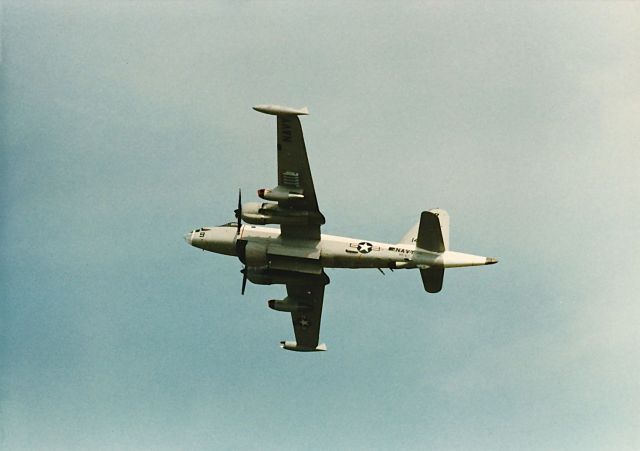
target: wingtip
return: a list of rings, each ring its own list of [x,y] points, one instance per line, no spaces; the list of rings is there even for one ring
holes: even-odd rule
[[[252,108],[256,111],[266,114],[274,115],[278,116],[289,115],[309,115],[309,111],[306,106],[298,109],[285,106],[277,105],[266,104],[257,105]]]
[[[496,258],[487,257],[486,260],[485,264],[488,265],[490,265],[498,263],[498,259]]]
[[[305,347],[301,346],[298,346],[297,342],[293,341],[280,341],[280,347],[285,350],[303,352],[326,351],[328,347],[323,343],[319,344],[314,348]]]

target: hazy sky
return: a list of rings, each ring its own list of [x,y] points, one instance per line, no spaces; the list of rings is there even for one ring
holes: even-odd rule
[[[245,449],[640,450],[640,240],[638,234],[640,195],[640,7],[638,3],[478,2],[215,2],[7,2],[2,5],[0,85],[1,289],[0,448],[15,450],[56,449]],[[253,200],[255,189],[276,184],[275,119],[250,110],[260,102],[310,107],[302,122],[320,207],[327,219],[323,232],[394,242],[419,218],[420,211],[439,206],[451,213],[453,249],[501,258],[497,266],[447,270],[443,293],[427,295],[415,270],[383,275],[374,270],[329,270],[321,334],[329,352],[305,354],[282,351],[277,342],[294,337],[289,315],[268,310],[265,300],[285,295],[284,287],[250,285],[242,298],[239,260],[192,249],[181,237],[192,228],[232,221],[238,186]]]

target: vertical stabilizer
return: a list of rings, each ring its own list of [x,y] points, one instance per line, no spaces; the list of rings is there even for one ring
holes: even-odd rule
[[[443,209],[436,208],[428,211],[437,215],[440,226],[443,241],[445,250],[450,250],[449,233],[450,221],[449,214]]]
[[[427,251],[441,253],[445,251],[445,246],[442,232],[439,220],[437,214],[430,211],[423,211],[421,216],[416,243],[416,247]]]
[[[443,253],[449,249],[449,215],[445,210],[437,209],[422,212],[419,224],[415,243],[416,248],[435,253]],[[421,268],[420,272],[424,288],[428,293],[437,293],[441,291],[443,286],[444,270],[444,266],[432,266],[434,267]]]
[[[430,293],[437,293],[441,291],[443,285],[444,269],[443,267],[433,267],[425,269],[420,269],[420,272],[425,290]]]
[[[449,250],[449,226],[450,222],[448,213],[444,210],[437,208],[422,213],[426,213],[437,218],[437,227],[434,220],[431,220],[432,224],[431,223],[432,232],[434,235],[438,233],[436,228],[439,228],[442,239],[442,243],[444,246],[444,250]],[[408,230],[398,243],[399,244],[416,244],[418,237],[422,220],[422,215],[421,217],[421,221],[417,223]]]
[[[406,232],[398,243],[399,244],[415,244],[417,237],[419,227],[420,223],[418,222],[413,226]]]

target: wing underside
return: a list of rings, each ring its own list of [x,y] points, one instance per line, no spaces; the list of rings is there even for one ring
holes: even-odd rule
[[[261,112],[277,116],[277,187],[272,191],[280,193],[281,197],[269,200],[277,200],[279,209],[292,214],[283,216],[307,218],[297,223],[280,224],[282,244],[287,247],[303,245],[295,240],[320,241],[320,226],[326,222],[319,209],[308,159],[301,125],[298,115],[308,114],[307,108],[297,109],[275,105],[260,105],[253,108]],[[325,350],[324,345],[318,344],[325,284],[329,284],[329,279],[320,267],[318,272],[314,274],[302,270],[303,265],[299,264],[285,269],[292,274],[291,281],[286,283],[287,295],[286,303],[291,310],[291,315],[296,342],[282,342],[282,348],[298,351],[310,351]]]
[[[296,339],[287,349],[299,351],[308,351],[323,350],[327,348],[319,344],[319,335],[322,311],[324,290],[325,286],[328,282],[328,278],[323,273],[321,277],[316,276],[310,277],[306,283],[287,284],[287,293],[290,301],[304,307],[299,310],[291,313],[292,322]]]
[[[324,223],[324,218],[319,209],[308,159],[301,124],[297,114],[278,114],[277,119],[277,154],[278,176],[278,187],[295,192],[301,192],[303,197],[299,198],[293,198],[279,201],[279,207],[285,210],[294,210],[307,213],[310,219],[309,224],[301,225],[281,225],[281,232],[284,239],[293,238],[320,240],[320,225]]]
[[[322,316],[322,303],[324,295],[324,285],[318,284],[301,286],[287,285],[287,294],[302,303],[309,306],[310,309],[291,313],[291,319],[293,322],[293,327],[296,337],[296,342],[299,347],[309,349],[315,349],[318,345],[320,334],[320,320]]]

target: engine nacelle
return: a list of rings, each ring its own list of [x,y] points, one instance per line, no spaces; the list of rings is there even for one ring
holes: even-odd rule
[[[300,189],[293,190],[280,186],[275,187],[277,188],[269,189],[263,188],[258,190],[257,193],[259,197],[266,200],[277,201],[281,201],[295,199],[301,199],[305,198]]]
[[[274,283],[272,277],[266,272],[261,271],[257,271],[249,267],[247,275],[248,280],[253,283],[259,285],[270,285]]]
[[[326,344],[323,343],[314,348],[298,346],[296,341],[281,341],[280,344],[281,348],[287,350],[304,352],[323,351],[327,350]]]
[[[241,259],[247,266],[256,270],[265,269],[268,267],[267,245],[255,242],[248,242],[244,247],[243,255],[241,255]]]
[[[263,203],[247,203],[242,206],[242,218],[246,223],[259,225],[270,224],[301,225],[316,224],[324,224],[324,218],[322,215],[302,210],[292,210],[279,208],[278,204],[269,202]]]
[[[311,310],[313,306],[303,303],[299,302],[294,299],[293,300],[289,297],[284,298],[286,299],[280,300],[273,299],[268,301],[268,306],[272,309],[277,311],[288,312],[298,312]]]
[[[248,269],[247,276],[248,280],[255,284],[263,285],[282,284],[307,285],[309,282],[310,275],[303,273],[268,269],[261,267],[258,268],[249,266]],[[327,275],[323,273],[321,275],[315,276],[314,283],[323,284],[325,285],[329,283],[329,279]]]

